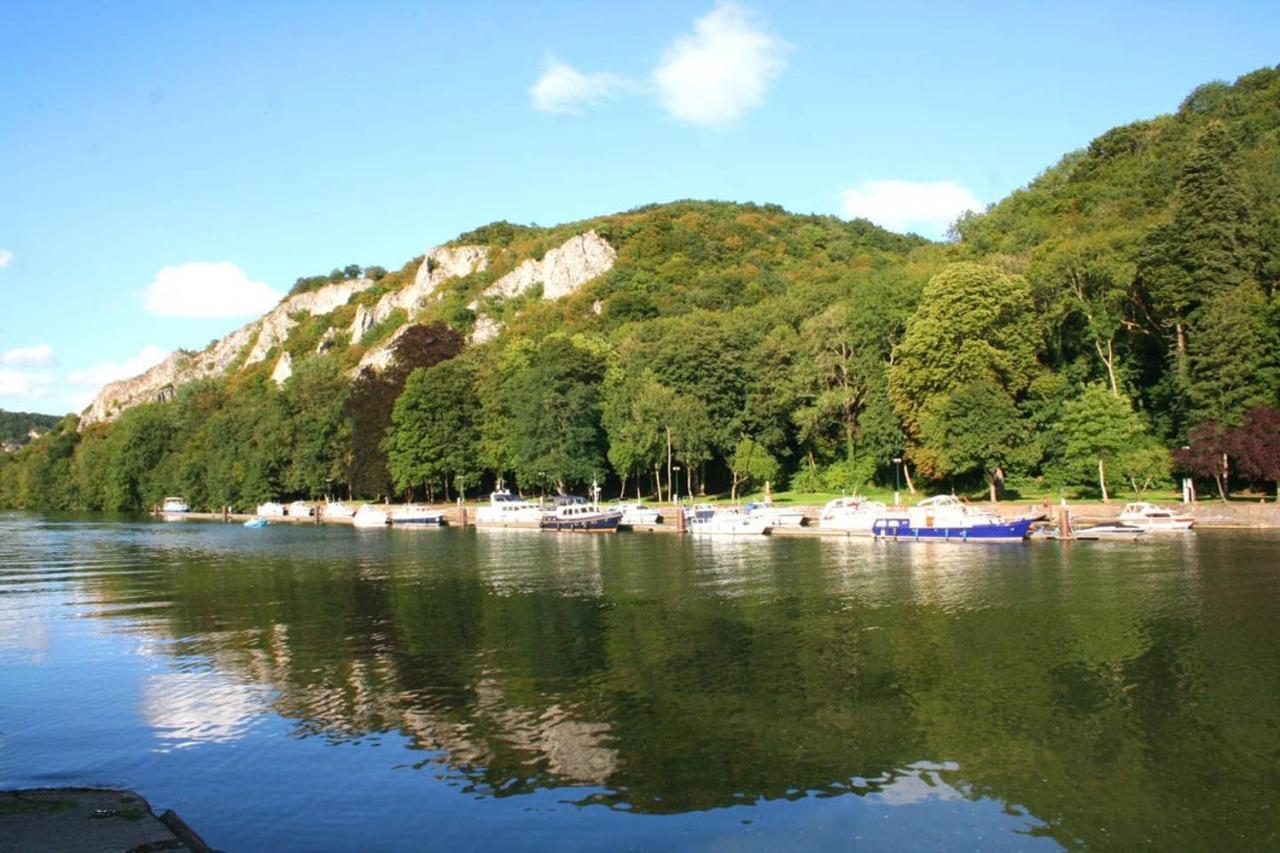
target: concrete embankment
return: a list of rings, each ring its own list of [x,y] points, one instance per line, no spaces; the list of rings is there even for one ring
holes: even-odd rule
[[[1280,529],[1280,503],[1202,501],[1191,504],[1157,503],[1180,514],[1191,514],[1199,528],[1235,528]],[[1067,502],[1073,521],[1089,524],[1114,521],[1124,507],[1124,502]],[[824,530],[817,526],[820,506],[800,506],[805,513],[805,526],[800,528],[774,528],[774,535],[806,537],[810,536],[846,537],[854,534],[840,530]],[[1008,501],[993,504],[985,503],[977,505],[990,508],[1007,518],[1021,517],[1028,514],[1055,517],[1060,504],[1029,503]],[[476,507],[449,504],[431,507],[444,513],[445,522],[451,526],[464,526],[474,524]],[[268,517],[269,523],[306,524],[352,524],[351,518],[329,518],[321,515],[308,517]],[[241,522],[258,517],[252,514],[191,512],[184,515],[189,520]],[[660,524],[652,527],[634,528],[638,532],[679,533],[673,524]],[[378,505],[388,510],[396,505]]]
[[[172,810],[157,816],[143,797],[128,790],[80,788],[53,788],[0,791],[0,853],[17,853],[21,851],[59,851],[63,853],[97,853],[110,850],[131,851],[185,850],[194,853],[207,853],[212,849]]]

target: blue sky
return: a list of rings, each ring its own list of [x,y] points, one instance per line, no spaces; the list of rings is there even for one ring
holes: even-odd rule
[[[60,413],[83,406],[103,381],[137,372],[176,347],[198,348],[259,314],[297,278],[354,262],[392,267],[465,230],[496,219],[551,224],[683,197],[773,202],[799,212],[869,216],[887,226],[938,236],[958,210],[995,201],[1113,125],[1172,111],[1194,86],[1280,62],[1280,4],[1270,2],[1174,3],[852,3],[848,2],[454,3],[69,3],[8,0],[0,21],[0,408]]]

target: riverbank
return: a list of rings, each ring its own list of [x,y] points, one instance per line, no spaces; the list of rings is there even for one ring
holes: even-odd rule
[[[1191,514],[1198,528],[1215,528],[1280,529],[1280,504],[1273,502],[1259,503],[1202,501],[1191,504],[1152,501],[1155,505],[1169,508],[1180,514]],[[1094,501],[1090,502],[1067,502],[1074,522],[1088,524],[1114,521],[1126,504],[1116,501],[1109,502]],[[774,528],[774,535],[797,536],[851,536],[848,531],[823,529],[817,526],[822,507],[818,505],[787,505],[805,512],[805,526],[798,528]],[[992,509],[1007,518],[1056,513],[1060,504],[1007,502],[977,504]],[[446,523],[451,526],[474,526],[477,505],[437,504],[430,508],[443,512]],[[269,523],[352,525],[352,518],[325,517],[322,513],[315,516],[266,516]],[[244,513],[212,513],[190,512],[183,515],[184,520],[242,522],[261,517]],[[636,531],[678,532],[674,524],[659,524],[654,526],[636,527]],[[654,508],[664,512],[669,517],[673,508],[669,505],[652,504]],[[380,505],[390,511],[397,504]]]
[[[194,853],[210,853],[211,849],[174,811],[167,810],[157,817],[146,799],[132,791],[111,789],[75,788],[44,788],[0,792],[0,853],[54,849],[60,853],[98,853],[105,850],[185,850]]]

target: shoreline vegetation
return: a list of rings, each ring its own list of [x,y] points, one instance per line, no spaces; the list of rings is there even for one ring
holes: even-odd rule
[[[1280,69],[1261,69],[1233,83],[1210,82],[1191,92],[1175,113],[1111,129],[987,211],[962,216],[946,243],[890,233],[866,221],[791,214],[774,205],[679,201],[547,228],[496,222],[458,237],[486,262],[438,283],[424,299],[350,335],[379,300],[434,272],[431,254],[394,271],[356,265],[299,280],[296,291],[359,278],[366,285],[329,314],[300,318],[261,360],[237,359],[226,374],[169,387],[110,422],[82,424],[71,414],[31,444],[0,457],[0,509],[140,511],[178,493],[196,507],[251,507],[266,500],[391,498],[451,503],[458,493],[483,494],[502,481],[525,493],[582,491],[598,480],[606,495],[741,494],[770,482],[796,493],[955,492],[1024,501],[1035,495],[1109,498],[1169,494],[1181,478],[1194,478],[1200,497],[1275,493],[1280,472]],[[494,283],[591,230],[617,262],[567,294],[544,298],[541,281],[511,297],[496,293]],[[366,353],[388,345],[387,365],[359,367]]]

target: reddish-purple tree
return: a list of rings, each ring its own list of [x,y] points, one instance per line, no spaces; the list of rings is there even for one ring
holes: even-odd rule
[[[1174,453],[1175,460],[1180,467],[1193,474],[1213,478],[1216,484],[1221,498],[1226,501],[1230,468],[1229,459],[1235,449],[1234,445],[1237,439],[1232,428],[1227,428],[1215,421],[1207,421],[1194,426],[1189,436],[1188,446]]]
[[[1238,468],[1244,475],[1258,481],[1270,481],[1277,485],[1277,500],[1280,501],[1280,411],[1268,406],[1256,406],[1246,413],[1241,427],[1231,429],[1228,440]]]

